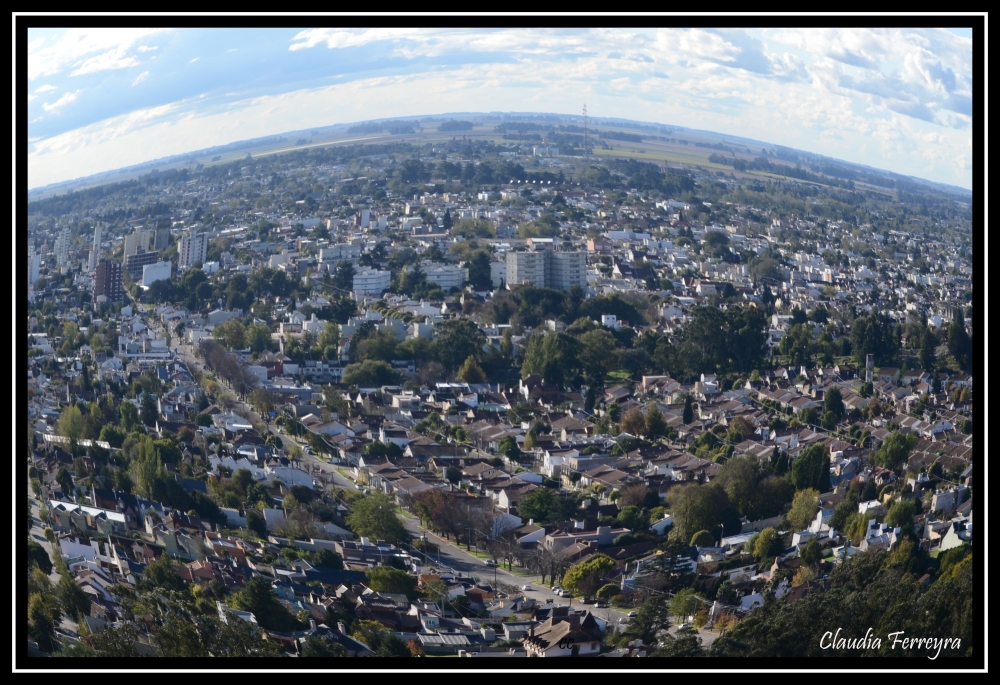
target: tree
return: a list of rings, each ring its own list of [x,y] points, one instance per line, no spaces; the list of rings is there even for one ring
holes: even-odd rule
[[[822,556],[822,551],[818,542],[815,538],[811,538],[802,552],[802,562],[808,566],[813,566],[821,560]]]
[[[693,588],[686,588],[676,593],[669,601],[669,607],[672,615],[678,617],[686,617],[697,612],[704,605],[702,599]]]
[[[581,594],[588,597],[593,595],[616,570],[617,566],[613,559],[603,554],[598,553],[590,556],[570,568],[563,577],[562,582],[564,587],[575,594]]]
[[[803,450],[794,460],[791,465],[788,476],[790,480],[797,490],[811,488],[823,492],[830,491],[829,470],[829,457],[824,445],[820,444],[815,444]]]
[[[63,493],[69,496],[73,495],[75,491],[73,479],[66,466],[60,466],[56,476],[56,481],[60,486]]]
[[[684,424],[687,425],[691,424],[694,420],[693,405],[693,401],[691,395],[686,395],[682,419]]]
[[[387,362],[379,360],[366,360],[358,364],[351,364],[345,367],[342,380],[345,385],[378,387],[397,384],[399,380],[399,375]]]
[[[948,327],[948,350],[962,369],[968,372],[972,372],[972,342],[964,327],[964,317],[960,312]]]
[[[74,403],[66,407],[60,416],[57,426],[59,433],[73,443],[77,442],[85,436],[87,428],[86,421],[83,416],[78,405]]]
[[[140,642],[138,629],[130,623],[124,623],[117,627],[107,627],[91,636],[90,643],[97,656],[108,658],[133,658],[143,656],[139,651],[137,646]]]
[[[390,633],[383,637],[378,647],[375,651],[375,656],[382,658],[411,658],[413,655],[406,643],[400,638]]]
[[[258,575],[251,578],[242,589],[234,593],[232,602],[235,608],[253,613],[259,625],[265,629],[282,632],[293,630],[297,624],[295,617],[279,602],[276,594],[267,580]]]
[[[59,643],[55,633],[55,623],[42,595],[36,593],[30,596],[28,606],[29,635],[38,645],[41,652],[50,653],[55,651]]]
[[[134,404],[124,400],[119,407],[119,412],[121,420],[121,427],[125,430],[126,434],[130,433],[141,425],[138,410]]]
[[[340,570],[344,568],[343,559],[337,553],[325,548],[321,548],[313,554],[313,562],[317,567],[321,567]]]
[[[670,489],[667,497],[674,523],[671,535],[683,541],[690,540],[697,531],[704,530],[716,530],[730,518],[729,510],[735,515],[735,521],[727,521],[732,526],[738,526],[738,514],[730,505],[729,499],[724,489],[715,485],[701,485],[694,484]]]
[[[654,440],[665,435],[669,430],[662,412],[655,403],[648,407],[645,417],[645,436],[649,439]]]
[[[154,499],[154,489],[158,481],[167,479],[167,473],[159,453],[150,437],[143,435],[139,439],[138,456],[133,461],[129,468],[129,473],[137,493],[149,499]]]
[[[337,657],[342,658],[348,656],[345,648],[328,636],[311,635],[303,642],[300,653],[300,657]]]
[[[317,343],[318,347],[325,350],[328,346],[338,347],[340,343],[341,333],[340,327],[335,323],[331,321],[326,323],[318,338]]]
[[[455,371],[463,362],[471,356],[477,359],[481,357],[486,340],[485,336],[475,323],[465,318],[449,319],[438,327],[432,347],[438,360],[448,368]]]
[[[458,379],[464,382],[472,384],[486,383],[486,375],[476,361],[475,357],[469,356],[463,363],[456,375]]]
[[[159,418],[159,413],[156,398],[151,394],[145,392],[140,403],[140,417],[143,424],[147,426],[154,426]]]
[[[574,504],[572,500],[560,498],[551,488],[540,488],[530,492],[523,496],[518,504],[520,514],[522,518],[533,519],[536,524],[551,523],[564,520],[566,514],[573,510]]]
[[[360,536],[383,540],[395,544],[405,540],[407,536],[406,530],[396,514],[394,502],[386,495],[381,493],[374,493],[354,501],[351,512],[345,521],[353,532]]]
[[[257,625],[239,618],[235,614],[229,613],[224,621],[214,617],[209,624],[212,628],[203,630],[202,634],[207,637],[208,648],[215,657],[245,657],[264,658],[282,656],[282,650],[275,641],[265,639]]]
[[[637,532],[646,530],[648,525],[647,514],[639,507],[630,505],[622,508],[619,512],[617,518],[618,523],[631,531]]]
[[[341,291],[352,291],[355,272],[354,268],[351,262],[347,261],[340,261],[337,265],[333,277],[333,285]]]
[[[763,561],[770,560],[781,554],[784,548],[783,541],[775,529],[769,527],[764,529],[757,534],[752,553],[756,559]]]
[[[412,599],[416,597],[416,578],[401,570],[385,566],[376,566],[365,572],[369,580],[369,587],[376,592],[384,592],[405,594]]]
[[[698,547],[712,547],[715,543],[715,539],[711,533],[707,530],[701,530],[694,534],[691,539],[690,545]]]
[[[845,411],[841,390],[836,386],[832,386],[826,393],[824,399],[824,414],[829,412],[834,414],[839,422]]]
[[[787,516],[789,523],[792,527],[796,531],[805,529],[813,519],[818,508],[819,504],[819,491],[812,488],[806,488],[795,493],[792,502],[792,507]]]
[[[937,363],[936,356],[936,348],[938,341],[936,337],[932,332],[930,327],[926,327],[922,336],[919,357],[919,362],[922,369],[933,372],[935,371]]]
[[[376,651],[386,637],[391,635],[391,631],[384,625],[378,621],[370,620],[359,620],[354,623],[353,627],[352,638],[361,642],[369,647],[372,651]]]
[[[45,549],[39,544],[33,541],[29,541],[27,548],[27,557],[29,565],[33,563],[47,575],[51,573],[53,567],[51,559]]]
[[[80,621],[82,616],[89,614],[91,602],[89,597],[70,575],[68,571],[62,573],[56,592],[60,605],[64,613],[75,620]]]
[[[621,430],[626,433],[637,436],[642,435],[645,431],[645,418],[641,410],[637,407],[634,407],[626,413],[621,422]]]
[[[913,524],[913,518],[917,512],[917,504],[915,500],[912,499],[908,500],[899,500],[892,504],[886,515],[885,522],[892,527],[901,527],[904,532],[912,528]]]
[[[686,627],[677,631],[676,635],[667,634],[661,638],[660,646],[649,655],[652,657],[700,657],[705,656],[705,651],[702,645],[702,641],[695,630],[690,627]]]
[[[631,639],[640,639],[647,644],[656,644],[658,640],[658,634],[662,631],[666,631],[670,625],[669,617],[670,611],[668,599],[661,595],[656,595],[646,600],[639,609],[636,616],[630,619],[623,633],[627,637]]]
[[[208,656],[208,651],[205,646],[198,631],[197,623],[178,616],[172,616],[155,631],[154,641],[162,656],[187,658]]]
[[[469,282],[474,289],[481,291],[491,289],[493,284],[490,257],[488,253],[484,251],[478,251],[472,259],[468,261],[469,277]]]
[[[267,529],[264,517],[255,509],[251,509],[247,511],[246,519],[246,523],[248,530],[252,531],[259,539],[266,539],[267,535]]]
[[[905,434],[901,432],[895,432],[884,441],[874,456],[874,461],[883,467],[893,470],[898,469],[905,464],[909,454],[916,445],[918,437],[914,434]]]

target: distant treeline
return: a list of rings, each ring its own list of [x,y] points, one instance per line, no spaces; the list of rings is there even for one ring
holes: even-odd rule
[[[370,123],[359,124],[348,128],[347,132],[354,134],[359,133],[363,134],[368,133],[378,133],[387,132],[391,134],[400,135],[414,134],[415,130],[411,124],[403,122],[368,122]]]
[[[451,120],[441,123],[438,127],[438,132],[449,132],[468,131],[473,129],[473,122],[466,121]]]

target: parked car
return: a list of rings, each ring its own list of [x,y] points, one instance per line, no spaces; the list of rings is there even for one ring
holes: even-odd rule
[[[531,590],[531,586],[526,584],[521,587],[522,591],[529,591]]]
[[[629,618],[638,616],[636,611],[629,611],[627,615]]]
[[[691,627],[691,624],[687,623],[682,623],[677,627],[678,631],[683,630],[684,630]]]

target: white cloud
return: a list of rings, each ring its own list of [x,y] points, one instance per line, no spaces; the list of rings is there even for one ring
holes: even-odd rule
[[[37,94],[53,91],[57,89],[54,85],[46,84],[40,86],[33,91]]]
[[[30,42],[28,46],[28,52],[29,54],[40,48],[40,47],[45,40],[45,37],[38,37]]]
[[[30,102],[38,97],[29,93],[27,96],[28,100],[28,102]]]
[[[103,69],[113,69],[132,65],[134,58],[127,57],[126,52],[138,41],[146,36],[166,30],[162,29],[118,28],[89,28],[85,29],[71,29],[55,40],[54,44],[42,48],[38,42],[34,51],[29,52],[28,65],[29,80],[33,80],[42,76],[60,73],[71,65],[80,67],[74,75],[89,73]],[[90,57],[96,53],[102,53],[95,57]]]
[[[136,48],[140,52],[145,52],[157,50],[159,46],[151,46],[141,45]]]
[[[62,107],[67,104],[76,100],[77,98],[77,94],[82,91],[78,91],[74,92],[68,92],[53,103],[43,103],[43,109],[47,112],[51,112]]]
[[[85,74],[108,70],[124,68],[137,65],[140,62],[134,57],[124,55],[122,49],[115,49],[87,59],[75,70],[71,72],[71,76],[77,76]]]
[[[201,58],[199,57],[195,57],[189,61],[189,64],[192,64],[196,62]]]
[[[133,86],[137,85],[148,78],[149,74],[149,71],[142,71],[136,78],[131,85]]]

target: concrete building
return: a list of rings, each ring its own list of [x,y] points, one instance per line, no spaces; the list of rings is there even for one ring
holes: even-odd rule
[[[133,233],[126,236],[124,240],[124,257],[125,259],[140,252],[150,252],[154,236],[152,231],[137,229]],[[141,270],[139,275],[141,276]]]
[[[143,270],[145,266],[154,264],[159,260],[159,256],[157,252],[149,251],[141,251],[125,257],[125,263],[124,267],[131,280],[138,283],[142,278],[143,274]]]
[[[40,276],[39,272],[40,268],[41,259],[38,254],[33,254],[28,256],[28,282],[29,286],[34,286],[38,281]]]
[[[120,301],[123,295],[122,280],[123,269],[121,263],[116,260],[105,259],[98,263],[95,270],[94,288],[93,295],[95,301],[99,301],[103,297],[105,301]]]
[[[208,241],[208,235],[205,233],[195,233],[192,231],[182,237],[179,245],[178,254],[178,270],[185,270],[192,267],[195,263],[199,262],[204,263],[206,260]]]
[[[171,276],[172,263],[168,261],[157,261],[157,262],[143,266],[141,277],[141,285],[147,287],[153,283],[160,280],[169,280]]]
[[[575,285],[586,286],[586,264],[587,256],[585,252],[559,252],[547,250],[540,250],[531,252],[507,252],[506,259],[507,282],[508,286],[524,284],[561,289],[568,289]]]
[[[507,282],[507,265],[505,261],[495,261],[490,263],[491,273],[491,280],[494,287],[498,287]]]
[[[452,265],[427,262],[423,262],[421,266],[425,273],[428,282],[434,283],[446,291],[452,288],[461,288],[464,283],[468,281],[468,268],[460,267]]]
[[[389,287],[391,280],[391,272],[374,269],[366,269],[358,272],[354,276],[352,289],[354,292],[380,294]]]
[[[507,276],[507,286],[527,284],[544,287],[547,281],[546,274],[547,255],[551,253],[545,251],[537,252],[508,252],[506,256]]]
[[[60,232],[56,238],[54,246],[54,251],[58,267],[65,267],[69,265],[70,251],[71,247],[70,232],[69,227],[64,227]]]
[[[157,220],[153,243],[153,249],[158,250],[166,249],[169,245],[171,223],[169,219],[163,218]]]
[[[95,270],[100,259],[101,249],[102,230],[99,225],[94,228],[94,237],[89,257],[88,272],[93,273]]]

